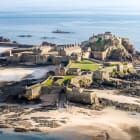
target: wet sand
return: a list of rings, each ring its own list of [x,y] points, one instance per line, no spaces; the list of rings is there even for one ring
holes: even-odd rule
[[[139,113],[135,113],[122,111],[117,110],[113,108],[107,108],[101,111],[97,111],[89,109],[90,108],[79,107],[71,105],[65,109],[59,108],[61,109],[53,110],[44,110],[46,109],[40,110],[35,110],[39,107],[37,106],[30,106],[30,110],[26,108],[23,112],[17,113],[13,113],[11,112],[1,115],[0,121],[5,122],[10,125],[11,129],[18,128],[22,128],[29,129],[27,132],[31,130],[35,130],[40,133],[46,134],[51,137],[53,136],[66,138],[70,140],[125,140],[139,140],[140,138],[140,115]],[[10,118],[14,115],[14,120]]]
[[[0,70],[0,81],[6,82],[19,81],[23,80],[24,79],[39,79],[46,75],[48,71],[49,72],[51,70],[55,70],[56,66],[47,66],[45,67],[41,67],[29,68],[15,67],[17,68],[13,67],[9,68],[1,67]]]

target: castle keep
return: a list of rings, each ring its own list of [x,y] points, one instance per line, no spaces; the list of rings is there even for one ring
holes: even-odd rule
[[[93,36],[89,38],[89,40],[82,43],[82,48],[89,47],[91,48],[91,54],[93,58],[98,60],[105,61],[110,59],[113,60],[118,61],[127,60],[132,61],[132,56],[130,55],[135,53],[135,51],[133,46],[128,39],[122,38],[119,37],[111,34],[111,32],[106,32],[103,34],[93,35]],[[117,53],[118,55],[118,56],[116,55]],[[119,56],[121,57],[118,57]]]

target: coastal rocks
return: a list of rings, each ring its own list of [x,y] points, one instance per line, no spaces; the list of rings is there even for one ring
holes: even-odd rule
[[[108,133],[103,131],[97,133],[96,131],[97,134],[93,134],[96,136],[93,136],[93,139],[96,140],[109,140],[109,136],[110,137]]]
[[[5,128],[11,128],[11,126],[7,124],[0,124],[0,128],[4,129]]]
[[[15,113],[19,113],[24,112],[24,109],[16,106],[11,106],[5,105],[7,106],[4,105],[2,106],[0,106],[0,112],[5,113],[14,112]]]
[[[56,39],[56,37],[48,37],[44,36],[40,38],[44,40],[51,39]]]
[[[89,38],[89,40],[82,43],[82,48],[91,48],[91,53],[93,58],[102,61],[110,60],[119,61],[132,61],[132,58],[135,51],[132,44],[127,39],[121,38],[112,34],[111,32],[106,32],[103,34],[93,35],[93,36]]]
[[[3,37],[1,35],[0,40],[0,42],[11,42],[11,40]]]
[[[131,44],[129,39],[123,38],[122,39],[122,43],[123,45],[129,53],[134,54],[136,53],[136,51],[133,45]]]
[[[93,104],[90,108],[90,109],[100,111],[104,109],[104,106],[100,104]]]
[[[128,96],[136,97],[140,97],[140,88],[136,87],[137,88],[128,88],[121,91],[122,94],[124,94],[124,93]]]
[[[18,37],[25,38],[29,38],[33,36],[31,35],[19,35]]]
[[[134,82],[135,81],[140,80],[140,74],[138,73],[134,73],[127,75],[122,75],[124,76],[120,77],[121,79],[130,81]]]
[[[15,128],[14,131],[17,132],[28,132],[29,130],[25,128]]]
[[[43,41],[41,45],[44,46],[56,46],[56,44],[54,44],[44,41],[44,43]]]
[[[102,105],[105,106],[113,106],[117,109],[124,110],[125,111],[129,111],[134,112],[132,111],[140,113],[140,106],[135,104],[122,103],[116,102],[118,101],[113,101],[108,99],[102,98],[99,99],[99,100]]]
[[[49,120],[48,118],[36,117],[32,117],[34,118],[30,118],[37,124],[36,127],[36,128],[41,127],[47,127],[52,128],[56,128],[60,127],[60,126],[56,120]]]

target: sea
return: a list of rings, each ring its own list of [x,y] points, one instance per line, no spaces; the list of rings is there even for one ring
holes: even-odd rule
[[[49,135],[51,134],[46,135],[44,134],[33,134],[29,133],[31,134],[22,133],[6,132],[0,131],[0,140],[90,140],[92,139],[87,136],[81,136],[74,134],[73,134],[70,136],[56,135],[58,134],[52,135],[54,134]]]
[[[28,9],[26,10],[0,11],[0,36],[3,36],[17,42],[27,44],[31,44],[38,45],[45,41],[53,43],[61,44],[80,43],[83,41],[88,40],[90,36],[94,34],[103,33],[109,31],[118,36],[123,37],[129,38],[139,52],[140,50],[140,13],[127,11],[118,11],[111,9],[93,9],[89,11],[77,10],[71,10],[67,11],[63,10],[49,10],[47,9],[43,10],[39,9],[35,10]],[[56,137],[51,137],[44,135],[34,135],[18,134],[2,133],[0,136],[0,140],[68,140],[68,138]],[[55,34],[51,32],[57,30],[57,29],[72,33],[66,34]],[[18,37],[22,35],[30,35],[33,37]]]
[[[129,38],[131,42],[135,45],[136,49],[140,51],[140,12],[134,12],[109,9],[96,9],[83,11],[81,10],[68,10],[70,11],[62,10],[47,10],[49,9],[41,10],[31,10],[27,10],[13,11],[0,11],[0,35],[12,39],[10,40],[16,41],[20,43],[33,44],[40,44],[44,41],[48,41],[48,42],[60,44],[79,43],[83,41],[87,40],[94,34],[103,33],[109,31],[118,36],[123,37]],[[72,32],[68,34],[56,34],[51,32],[58,29],[63,31]],[[21,35],[30,35],[33,37],[18,37]]]
[[[71,139],[59,136],[50,136],[42,134],[43,135],[39,134],[25,134],[17,133],[13,133],[9,132],[11,133],[4,133],[0,134],[0,140],[71,140]],[[83,140],[85,140],[84,138]]]

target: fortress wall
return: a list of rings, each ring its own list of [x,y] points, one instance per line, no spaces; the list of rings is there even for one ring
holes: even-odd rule
[[[29,100],[31,100],[35,99],[39,97],[41,93],[41,85],[40,84],[36,84],[36,85],[33,86],[35,87],[28,87],[30,88],[26,89],[26,93],[22,95],[24,96],[23,97]]]
[[[89,93],[83,92],[81,93],[77,91],[76,93],[74,92],[67,92],[67,99],[72,102],[86,104],[94,104],[95,103],[96,95],[95,93]]]
[[[106,51],[102,52],[98,51],[92,51],[92,54],[95,59],[101,60],[105,60],[107,55],[107,52]]]
[[[59,55],[62,56],[69,56],[73,53],[81,53],[82,50],[81,50],[80,46],[76,46],[72,45],[70,46],[66,46],[60,49],[59,51]]]

